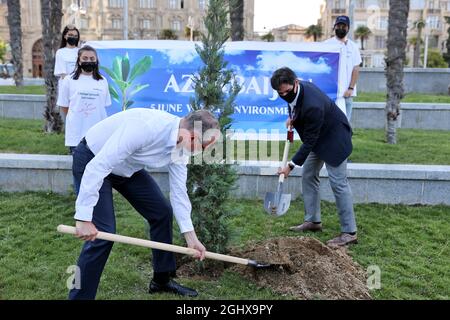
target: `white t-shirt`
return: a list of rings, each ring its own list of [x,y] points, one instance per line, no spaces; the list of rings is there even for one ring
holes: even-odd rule
[[[79,47],[71,48],[64,47],[57,50],[55,58],[55,64],[54,75],[59,77],[63,74],[69,75],[74,71],[77,59]]]
[[[340,41],[337,37],[333,37],[323,42],[328,44],[339,45],[341,52],[341,56],[339,68],[338,83],[338,91],[337,98],[336,102],[340,108],[345,110],[345,102],[343,98],[345,92],[350,85],[353,70],[355,66],[359,66],[362,61],[359,49],[357,44],[348,38],[346,42]],[[357,89],[355,84],[352,96],[354,98],[357,94]]]
[[[111,101],[107,79],[98,80],[98,81],[89,76],[81,74],[78,80],[74,80],[71,76],[67,76],[62,80],[57,103],[58,106],[69,107],[65,125],[65,146],[77,146],[80,141],[85,135],[88,130],[94,125],[107,117],[105,107],[111,105]]]

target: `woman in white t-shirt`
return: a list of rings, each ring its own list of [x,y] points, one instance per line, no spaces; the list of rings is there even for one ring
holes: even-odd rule
[[[62,35],[62,38],[60,48],[56,51],[55,62],[54,74],[59,80],[59,84],[64,77],[70,74],[74,71],[76,63],[78,51],[79,50],[78,46],[80,39],[80,32],[74,25],[69,25],[64,28]]]
[[[99,65],[97,53],[95,49],[89,46],[83,46],[79,51],[75,71],[70,75],[66,77],[62,80],[60,91],[57,104],[61,107],[62,112],[66,115],[65,136],[65,145],[69,147],[71,154],[85,135],[88,129],[107,117],[105,107],[111,105],[111,99],[107,81],[99,72]]]

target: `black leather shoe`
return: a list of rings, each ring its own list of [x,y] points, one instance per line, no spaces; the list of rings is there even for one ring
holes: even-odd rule
[[[182,296],[195,297],[199,294],[197,291],[193,289],[185,287],[179,284],[173,280],[171,280],[167,283],[163,285],[157,283],[152,280],[150,283],[149,289],[149,293],[154,293],[167,292],[177,294]]]

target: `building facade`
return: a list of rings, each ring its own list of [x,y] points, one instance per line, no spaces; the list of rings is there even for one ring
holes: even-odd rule
[[[79,28],[82,41],[97,40],[117,40],[124,39],[124,5],[128,2],[128,39],[157,39],[163,29],[170,29],[177,35],[179,40],[189,40],[189,36],[185,31],[186,26],[193,25],[193,29],[203,31],[204,27],[202,21],[205,13],[208,0],[130,0],[126,1],[122,0],[63,0],[63,17],[62,26],[73,24]],[[42,77],[42,70],[43,58],[42,53],[40,1],[32,0],[20,0],[21,4],[22,16],[24,77]],[[244,21],[245,39],[253,40],[254,0],[244,0]],[[9,32],[7,20],[8,9],[5,0],[0,0],[0,39],[9,42]]]
[[[306,35],[307,28],[298,25],[292,24],[272,29],[272,33],[274,37],[274,41],[300,42],[309,42],[313,41],[313,38]]]
[[[354,4],[354,9],[352,27],[354,32],[358,26],[365,25],[371,30],[370,36],[364,42],[364,48],[361,52],[364,67],[384,67],[384,62],[385,52],[387,48],[388,17],[389,11],[389,0],[353,0]],[[410,10],[408,18],[408,40],[407,55],[410,66],[412,65],[413,57],[413,45],[411,40],[417,37],[417,29],[414,28],[415,22],[422,19],[426,22],[426,26],[422,33],[422,40],[428,39],[428,47],[431,49],[438,49],[441,53],[446,51],[445,44],[448,38],[447,29],[449,26],[446,22],[444,16],[450,16],[450,0],[410,0]],[[349,15],[347,0],[326,0],[321,9],[321,18],[319,22],[322,26],[324,35],[323,40],[334,36],[333,29],[334,22],[337,16],[342,15]],[[360,39],[351,39],[358,43],[361,48],[361,43]]]

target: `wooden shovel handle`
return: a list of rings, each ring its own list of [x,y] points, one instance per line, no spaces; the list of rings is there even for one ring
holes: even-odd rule
[[[97,239],[98,239],[128,244],[167,251],[193,256],[198,252],[193,249],[185,247],[174,245],[158,242],[125,236],[103,232],[98,232]],[[222,261],[239,264],[248,265],[250,261],[247,259],[231,256],[210,252],[206,252],[205,257],[209,259],[217,260]],[[59,225],[56,230],[61,233],[76,235],[76,228],[71,226],[63,225]]]
[[[292,129],[289,129],[288,133],[288,137],[285,143],[283,155],[281,167],[283,168],[286,167],[290,144],[291,142],[290,138],[290,134],[292,134]],[[279,177],[279,183],[283,183],[285,178],[284,174],[280,174]]]

